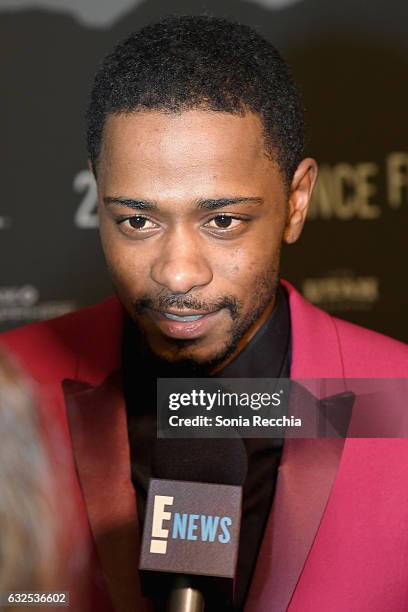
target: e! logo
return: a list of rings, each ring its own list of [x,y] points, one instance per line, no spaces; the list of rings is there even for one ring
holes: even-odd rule
[[[174,497],[170,496],[155,495],[154,500],[152,527],[152,538],[150,544],[150,553],[162,554],[166,554],[167,548],[167,543],[166,539],[168,538],[169,530],[163,528],[163,520],[171,520],[171,513],[164,510],[165,506],[169,505],[173,505]],[[156,539],[154,538],[166,538],[164,539]]]

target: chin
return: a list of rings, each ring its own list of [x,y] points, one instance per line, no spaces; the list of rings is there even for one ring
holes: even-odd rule
[[[189,349],[185,350],[180,350],[168,352],[165,352],[159,356],[166,361],[170,363],[191,362],[200,365],[211,363],[213,360],[218,358],[218,353],[214,353],[214,351],[196,351]]]
[[[188,344],[184,341],[178,341],[178,345],[160,353],[156,353],[159,357],[170,364],[190,366],[194,369],[203,369],[217,366],[225,360],[236,348],[235,344],[229,344],[223,343],[216,349],[213,344],[211,347],[199,346],[199,340],[195,341],[189,341]],[[182,344],[184,342],[184,347]]]

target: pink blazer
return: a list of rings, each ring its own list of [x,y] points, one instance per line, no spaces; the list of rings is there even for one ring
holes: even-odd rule
[[[360,439],[330,440],[287,439],[285,443],[274,500],[245,610],[253,612],[408,612],[408,441],[404,439]],[[62,469],[70,474],[76,514],[75,531],[71,536],[73,553],[81,559],[81,590],[71,583],[72,609],[99,612],[149,611],[149,603],[141,596],[137,573],[139,542],[135,495],[131,482],[125,410],[119,370],[124,311],[116,298],[111,298],[95,306],[52,320],[23,327],[3,334],[0,341],[17,356],[25,368],[39,384],[46,408],[42,412],[44,427],[57,432]],[[283,281],[289,295],[293,340],[291,378],[408,378],[408,346],[382,335],[334,318],[310,304],[288,282]]]

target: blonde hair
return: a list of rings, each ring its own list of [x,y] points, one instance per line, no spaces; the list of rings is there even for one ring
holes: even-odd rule
[[[14,590],[27,591],[52,590],[58,571],[56,562],[58,542],[53,479],[49,461],[39,425],[33,386],[22,373],[19,367],[0,351],[0,534],[0,593]]]

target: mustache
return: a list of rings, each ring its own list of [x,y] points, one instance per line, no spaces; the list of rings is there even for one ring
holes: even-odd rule
[[[132,303],[135,313],[140,315],[147,309],[151,309],[160,311],[164,311],[169,308],[175,307],[181,310],[192,310],[213,311],[225,308],[229,311],[233,320],[238,318],[241,307],[241,301],[233,296],[223,296],[216,300],[212,301],[201,300],[192,296],[177,294],[160,295],[155,298],[146,295],[136,300]]]

